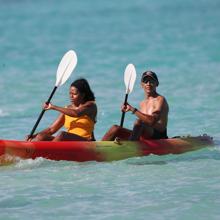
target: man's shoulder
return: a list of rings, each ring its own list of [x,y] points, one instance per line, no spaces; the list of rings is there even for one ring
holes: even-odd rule
[[[164,96],[160,94],[158,94],[157,98],[162,100],[166,100],[165,96]]]
[[[158,98],[157,96],[158,101],[166,105],[168,105],[168,103],[165,97],[165,96],[158,94]]]

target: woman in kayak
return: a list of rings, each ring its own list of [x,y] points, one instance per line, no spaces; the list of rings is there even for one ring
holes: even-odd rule
[[[51,103],[43,105],[43,109],[48,110],[54,110],[60,112],[60,114],[56,120],[52,124],[52,125],[40,132],[34,135],[32,139],[27,138],[27,140],[42,141],[91,141],[95,140],[94,135],[94,126],[96,122],[97,111],[97,107],[95,101],[95,97],[86,79],[81,78],[73,82],[70,87],[69,93],[71,104],[65,107],[61,107],[51,104]],[[60,131],[56,137],[53,136],[63,125],[66,129],[66,131]]]

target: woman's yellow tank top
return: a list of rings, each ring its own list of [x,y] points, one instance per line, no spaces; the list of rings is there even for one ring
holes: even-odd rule
[[[67,130],[67,132],[78,135],[85,138],[90,139],[92,138],[92,133],[94,129],[94,122],[89,116],[85,115],[77,117],[71,117],[67,115],[65,115],[65,119],[64,126]]]

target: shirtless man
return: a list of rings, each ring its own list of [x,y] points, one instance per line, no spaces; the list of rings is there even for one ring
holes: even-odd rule
[[[141,108],[137,109],[128,103],[122,106],[122,111],[126,112],[130,111],[138,118],[135,123],[132,131],[121,127],[116,125],[112,126],[108,132],[104,136],[102,139],[104,141],[109,140],[113,140],[117,137],[123,140],[140,140],[140,138],[149,139],[158,139],[167,138],[167,128],[169,107],[167,102],[164,97],[157,93],[156,88],[159,84],[157,76],[153,71],[147,71],[142,74],[141,85],[143,89],[145,94],[145,99],[140,103],[140,107]]]

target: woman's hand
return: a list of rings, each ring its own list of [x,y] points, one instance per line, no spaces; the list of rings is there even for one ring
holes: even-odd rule
[[[34,134],[31,138],[30,135],[28,135],[25,137],[25,141],[31,142],[37,135],[38,134]]]
[[[53,109],[54,106],[50,103],[49,104],[45,103],[43,105],[43,109],[45,110],[49,110]]]

